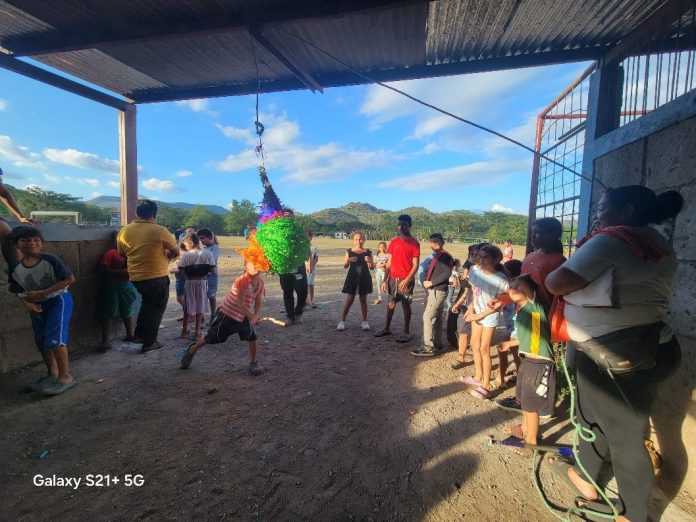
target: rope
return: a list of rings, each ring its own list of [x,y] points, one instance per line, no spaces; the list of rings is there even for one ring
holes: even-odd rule
[[[256,118],[254,123],[258,140],[258,144],[255,148],[256,155],[261,161],[261,166],[265,167],[266,154],[263,146],[262,137],[265,129],[264,125],[260,122],[259,113],[260,80],[257,54],[256,54],[253,35],[250,32],[250,39],[252,52],[253,54],[257,81],[256,100],[255,104]]]
[[[572,445],[575,462],[581,470],[587,481],[591,483],[598,492],[601,498],[612,510],[612,514],[603,513],[587,508],[574,507],[567,510],[563,515],[549,503],[543,491],[537,469],[539,462],[539,454],[535,449],[532,470],[532,477],[536,488],[545,506],[554,517],[565,522],[572,522],[571,516],[585,514],[609,520],[615,520],[619,515],[614,503],[607,497],[607,491],[617,494],[609,489],[602,489],[589,474],[581,463],[578,451],[578,446],[580,439],[590,443],[596,441],[596,435],[589,429],[582,426],[576,419],[576,399],[574,386],[570,385],[572,383],[566,363],[564,350],[562,350],[560,360],[566,379],[569,384],[571,404],[570,409],[570,421],[573,427],[573,441]]]
[[[561,163],[556,161],[526,145],[501,133],[452,113],[418,98],[383,82],[375,80],[368,76],[356,70],[342,60],[301,37],[277,27],[273,27],[275,31],[285,34],[298,40],[308,46],[322,53],[335,61],[356,75],[364,79],[369,83],[379,85],[384,88],[391,90],[417,103],[448,116],[454,119],[494,135],[522,148],[530,152],[539,158],[547,161],[574,175],[591,183],[597,183],[606,190],[606,186],[600,180],[590,178],[579,173]]]

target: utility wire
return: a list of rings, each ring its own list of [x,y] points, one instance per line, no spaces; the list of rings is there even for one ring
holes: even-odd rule
[[[383,82],[375,80],[364,74],[354,69],[349,65],[340,59],[309,41],[299,36],[279,28],[273,26],[273,30],[287,35],[294,38],[334,60],[356,75],[364,79],[369,83],[376,84],[395,92],[417,103],[453,118],[459,121],[501,138],[524,149],[556,166],[568,171],[574,175],[591,183],[597,183],[601,186],[606,189],[606,187],[600,180],[590,178],[579,173],[561,163],[556,161],[526,145],[516,140],[496,131],[467,119],[463,118],[418,98]]]

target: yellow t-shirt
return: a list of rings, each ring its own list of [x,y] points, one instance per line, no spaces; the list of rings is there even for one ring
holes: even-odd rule
[[[136,220],[122,228],[118,236],[118,250],[127,257],[127,267],[130,281],[139,281],[168,276],[168,268],[169,260],[164,250],[174,250],[178,248],[173,235],[165,228],[152,222],[141,220]]]

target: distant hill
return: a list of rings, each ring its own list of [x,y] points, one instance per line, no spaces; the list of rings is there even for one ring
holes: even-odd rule
[[[85,203],[107,209],[120,207],[120,197],[112,196],[100,196],[84,202]],[[157,201],[158,205],[174,208],[178,208],[187,209],[195,207],[200,205],[190,203],[180,202],[165,202]],[[225,214],[229,211],[222,206],[216,205],[201,205],[212,212],[218,214]]]

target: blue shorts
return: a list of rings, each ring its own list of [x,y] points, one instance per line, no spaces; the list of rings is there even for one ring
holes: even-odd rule
[[[207,275],[207,297],[210,299],[215,299],[216,297],[218,286],[218,273],[212,273]]]
[[[42,308],[42,312],[38,314],[34,313],[30,314],[35,337],[36,346],[40,352],[51,351],[67,345],[68,343],[69,324],[73,306],[73,301],[70,293],[66,292],[37,304]]]
[[[185,295],[185,290],[186,278],[184,277],[180,277],[182,278],[177,277],[176,279],[175,277],[175,288],[176,294],[177,296],[181,296]]]

